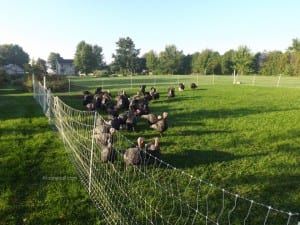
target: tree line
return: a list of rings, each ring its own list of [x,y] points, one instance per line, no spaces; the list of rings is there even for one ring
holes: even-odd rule
[[[126,75],[131,74],[194,74],[211,75],[209,74],[223,75],[236,73],[240,75],[252,74],[275,75],[284,74],[282,75],[296,76],[300,75],[300,39],[292,39],[292,43],[285,52],[276,50],[272,51],[258,52],[253,54],[247,46],[239,46],[236,50],[231,49],[222,54],[211,49],[205,49],[200,52],[186,55],[174,45],[166,45],[164,51],[157,53],[153,49],[139,57],[141,49],[137,49],[133,41],[129,36],[125,38],[120,38],[116,43],[116,52],[112,55],[113,61],[109,64],[104,63],[103,48],[97,45],[92,45],[82,41],[78,43],[74,57],[74,64],[76,71],[86,74],[94,73],[111,74],[122,74]],[[41,73],[46,74],[48,65],[54,72],[56,68],[56,61],[62,59],[59,53],[50,52],[47,61],[39,58],[29,64],[29,56],[19,45],[6,45],[0,45],[0,66],[6,65],[12,63],[20,66],[30,72]]]

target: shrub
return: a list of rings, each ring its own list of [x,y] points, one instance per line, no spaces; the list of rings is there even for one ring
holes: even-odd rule
[[[10,80],[8,76],[4,70],[0,70],[0,85],[2,85],[8,83]]]
[[[105,69],[101,70],[98,70],[94,72],[94,75],[97,77],[108,77],[111,73],[109,70]]]

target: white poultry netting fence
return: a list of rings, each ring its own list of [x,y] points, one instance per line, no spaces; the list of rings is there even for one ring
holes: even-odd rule
[[[173,224],[221,224],[279,224],[296,225],[300,219],[299,213],[286,212],[251,200],[225,190],[189,174],[159,159],[145,153],[142,162],[139,166],[125,167],[123,159],[124,150],[134,144],[117,131],[113,135],[113,147],[116,152],[116,158],[114,162],[105,163],[101,162],[101,153],[103,146],[96,141],[95,129],[99,122],[104,119],[95,111],[81,111],[71,108],[54,95],[43,85],[33,80],[34,97],[41,106],[50,123],[56,127],[68,154],[82,182],[96,206],[104,217],[107,224]]]

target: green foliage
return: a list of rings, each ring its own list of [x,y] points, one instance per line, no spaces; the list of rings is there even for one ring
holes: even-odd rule
[[[107,76],[111,75],[111,73],[109,69],[105,69],[101,70],[98,70],[94,71],[94,75],[97,77],[109,77]]]
[[[62,58],[59,53],[57,53],[51,52],[48,57],[47,61],[50,65],[50,67],[54,72],[56,69],[56,62],[62,59]]]
[[[9,83],[9,77],[5,72],[4,70],[0,69],[0,85],[3,85],[7,83],[8,81]]]
[[[159,69],[160,73],[167,74],[178,74],[181,68],[184,56],[182,51],[178,51],[176,46],[174,45],[168,45],[165,47],[165,51],[161,52],[159,55]]]
[[[138,68],[138,64],[139,64],[138,60],[138,56],[140,52],[140,50],[139,49],[135,49],[135,45],[132,39],[128,37],[124,38],[120,38],[118,42],[116,42],[117,47],[116,52],[116,54],[113,54],[114,62],[112,63],[116,65],[114,66],[119,69],[121,73],[126,74],[134,74]]]
[[[3,44],[5,45],[0,45],[0,66],[2,65],[15,64],[21,67],[23,67],[23,65],[29,62],[29,56],[19,45],[7,44]]]
[[[249,48],[246,46],[239,46],[237,51],[234,53],[233,58],[233,66],[236,71],[239,75],[243,75],[248,74],[253,71],[251,71],[252,55]]]
[[[77,46],[77,47],[74,59],[74,65],[76,70],[87,75],[88,74],[93,72],[94,70],[103,68],[104,65],[102,52],[102,48],[96,45],[92,46],[93,45],[88,44],[84,41],[81,41]]]
[[[69,83],[69,81],[67,77],[65,76],[56,75],[46,76],[47,88],[51,88],[51,91],[56,92],[61,92],[68,91]]]

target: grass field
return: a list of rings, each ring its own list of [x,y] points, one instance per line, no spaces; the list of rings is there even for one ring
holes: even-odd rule
[[[156,86],[161,95],[160,99],[150,103],[150,110],[155,113],[169,112],[169,129],[161,139],[162,159],[176,167],[225,189],[261,203],[286,211],[300,212],[300,126],[299,122],[300,94],[298,88],[276,88],[276,84],[270,88],[263,85],[232,85],[232,80],[225,77],[215,80],[204,81],[199,78],[199,88],[191,91],[189,87],[190,82],[197,82],[197,77],[157,76],[155,77],[135,77],[95,78],[71,78],[71,92],[57,93],[67,104],[83,110],[81,94],[83,90],[94,91],[96,87],[102,86],[106,90],[110,90],[113,95],[124,88],[130,96],[137,92],[139,84],[145,84],[149,87]],[[80,183],[67,157],[62,143],[50,128],[47,120],[43,115],[40,107],[29,94],[25,94],[14,88],[2,88],[0,94],[1,121],[0,128],[1,179],[0,224],[101,224],[101,220]],[[158,133],[148,129],[145,121],[139,119],[136,131],[132,132],[122,131],[124,135],[133,141],[139,136],[144,136],[148,142]],[[184,82],[188,88],[183,92],[176,91],[175,99],[168,99],[166,89],[171,86],[177,87],[177,82]],[[275,82],[265,79],[266,84]]]
[[[16,87],[1,87],[0,92],[0,225],[30,224],[34,225],[39,224],[102,224],[98,213],[91,202],[85,190],[82,186],[73,167],[70,163],[61,141],[49,126],[47,118],[43,115],[42,110],[32,97],[32,94],[25,94]]]
[[[146,84],[149,88],[153,86],[157,87],[161,95],[161,99],[150,102],[150,110],[155,113],[169,112],[169,129],[161,140],[161,147],[163,154],[163,160],[175,166],[212,183],[248,198],[282,210],[300,212],[300,126],[299,122],[300,94],[298,88],[283,88],[276,86],[277,78],[271,77],[263,77],[265,85],[233,85],[230,77],[220,77],[214,85],[198,80],[201,86],[196,90],[190,90],[189,83],[198,81],[195,76],[160,76],[152,77],[138,76],[140,77],[96,78],[73,78],[74,90],[61,96],[66,102],[76,108],[83,109],[80,95],[81,91],[86,90],[94,91],[96,87],[102,86],[105,90],[109,90],[114,95],[122,89],[126,90],[129,95],[136,93],[140,84]],[[123,134],[133,141],[139,136],[143,136],[150,141],[156,134],[154,130],[149,130],[143,120],[138,120],[137,131]],[[168,99],[166,91],[169,86],[177,87],[177,82],[184,82],[188,88],[183,92],[176,91],[175,99]],[[285,83],[293,84],[297,78],[291,78],[291,80],[285,79]],[[263,87],[271,83],[275,84],[270,87]],[[253,78],[247,78],[249,83]]]

